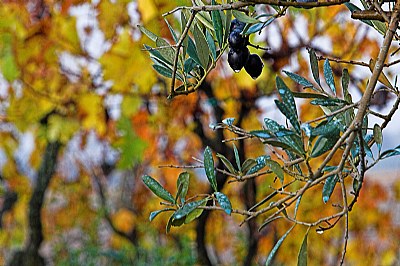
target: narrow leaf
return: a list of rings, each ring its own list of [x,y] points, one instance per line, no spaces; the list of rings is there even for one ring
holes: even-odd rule
[[[211,52],[212,57],[215,62],[216,59],[216,47],[213,39],[209,31],[207,29],[206,32],[206,40],[209,48]]]
[[[232,10],[233,16],[238,19],[238,20],[242,22],[252,24],[257,23],[261,22],[260,21],[254,18],[249,16],[242,12],[236,10]]]
[[[161,38],[157,38],[156,42],[156,46],[159,48],[158,50],[163,57],[172,65],[174,60],[175,55],[175,51],[165,39]]]
[[[176,211],[173,216],[174,219],[180,219],[184,217],[190,213],[198,207],[203,204],[206,199],[202,199],[202,200],[191,202],[186,204],[181,208]]]
[[[273,265],[273,259],[277,251],[285,239],[289,234],[291,232],[295,225],[293,225],[277,242],[273,248],[268,256],[267,260],[265,264],[267,266]]]
[[[224,210],[228,215],[230,215],[232,211],[232,207],[230,202],[227,196],[224,194],[220,192],[216,192],[214,193],[219,204]]]
[[[196,46],[193,40],[188,35],[187,39],[188,38],[187,52],[190,57],[200,65],[202,65],[197,52],[196,47]]]
[[[265,159],[265,163],[277,176],[280,180],[283,185],[284,179],[284,172],[282,168],[279,163],[276,162],[270,159]]]
[[[300,132],[300,126],[296,116],[291,110],[287,108],[287,107],[284,103],[277,100],[273,100],[280,111],[290,122],[294,128],[299,134]]]
[[[276,18],[277,17],[270,17],[269,19],[264,22],[260,22],[252,25],[246,30],[245,29],[244,35],[249,35],[260,31],[266,27],[273,22]]]
[[[271,138],[274,136],[271,136],[268,132],[270,131],[262,130],[254,130],[249,132],[250,134],[260,138]]]
[[[233,142],[233,147],[234,153],[236,164],[238,168],[239,171],[241,171],[241,165],[240,160],[239,153],[237,149],[235,144]]]
[[[377,124],[375,124],[374,127],[373,131],[373,135],[374,139],[377,144],[379,151],[380,153],[381,149],[383,140],[382,130],[381,127]]]
[[[198,209],[193,210],[193,211],[186,215],[184,223],[187,224],[191,222],[197,218],[203,213],[204,209],[196,208]],[[202,200],[203,202],[198,206],[206,206],[208,199],[204,199]]]
[[[311,154],[310,156],[314,158],[319,156],[330,150],[336,143],[339,138],[338,136],[324,137],[326,136],[320,136],[315,143],[311,152]]]
[[[308,249],[307,245],[308,231],[304,237],[301,247],[299,251],[298,258],[297,266],[307,266]]]
[[[242,165],[242,171],[243,173],[247,173],[247,171],[248,171],[253,167],[257,165],[257,161],[253,159],[249,158],[247,159],[246,159],[244,163]]]
[[[218,10],[214,10],[212,11],[211,12],[211,16],[214,29],[215,29],[216,37],[219,47],[222,47],[223,43],[223,28],[222,23],[221,16]],[[212,5],[216,5],[215,0],[212,0]]]
[[[328,59],[326,59],[324,65],[324,73],[325,79],[327,83],[332,91],[335,96],[336,94],[336,89],[333,74],[330,64]]]
[[[278,107],[284,115],[288,118],[292,125],[299,134],[300,132],[300,125],[298,121],[298,116],[296,106],[293,95],[290,90],[279,76],[277,76],[276,79],[276,84],[278,92],[282,100],[282,102],[286,108],[280,107],[278,103],[277,105]],[[284,110],[288,110],[286,112],[282,111]]]
[[[144,27],[145,26],[138,25],[138,27],[142,33],[143,33],[154,42],[156,42],[156,41],[159,37],[155,34],[149,30]]]
[[[195,26],[194,29],[193,33],[196,45],[197,52],[201,64],[204,69],[207,69],[209,60],[209,51],[207,42],[203,33],[199,30],[197,26]]]
[[[220,154],[215,155],[219,158],[228,170],[229,172],[233,174],[237,174],[237,171],[236,170],[231,163],[225,156],[221,154]]]
[[[225,42],[228,38],[230,33],[229,28],[230,30],[230,25],[232,18],[232,10],[227,10],[226,13],[226,18],[224,30],[223,42],[221,43],[225,43]]]
[[[209,181],[214,191],[217,191],[217,187],[216,176],[214,168],[214,162],[211,149],[207,146],[204,152],[204,165],[206,174]]]
[[[258,230],[259,232],[265,227],[272,222],[281,218],[283,218],[283,216],[276,216],[274,217],[273,217],[264,221],[261,225]]]
[[[332,194],[338,180],[338,175],[331,175],[326,179],[322,192],[322,198],[324,203],[327,203]]]
[[[297,74],[287,71],[284,70],[283,72],[287,75],[295,82],[305,87],[313,88],[313,84],[309,81],[303,77]]]
[[[348,2],[346,3],[344,3],[347,8],[352,12],[356,11],[360,11],[362,10],[353,4]],[[361,21],[372,27],[373,27],[373,25],[371,21],[369,20],[361,19]]]
[[[319,73],[318,60],[316,55],[314,49],[311,48],[307,50],[309,52],[311,68],[314,79],[318,84],[319,85],[321,86],[319,75]]]
[[[344,98],[347,102],[348,101],[349,93],[348,89],[349,83],[350,78],[348,70],[345,67],[342,72],[342,86]]]
[[[165,17],[164,19],[168,27],[173,38],[176,44],[178,42],[179,40],[179,39],[176,34],[174,29],[172,27],[169,22]]]
[[[175,201],[172,195],[159,184],[156,180],[151,177],[147,175],[143,175],[145,176],[142,176],[142,180],[147,187],[156,195],[161,198],[169,202],[174,203],[175,203]]]
[[[187,74],[191,72],[198,64],[193,58],[189,58],[185,60],[184,65],[184,72]]]
[[[178,178],[177,181],[177,185],[178,191],[180,190],[180,193],[177,194],[177,197],[181,199],[181,202],[184,202],[186,197],[189,185],[190,180],[190,176],[188,172],[184,172],[180,173]],[[181,189],[179,189],[180,187]]]
[[[263,168],[267,165],[266,162],[270,157],[271,156],[264,155],[257,157],[256,160],[255,160],[257,164],[249,169],[249,171],[245,174],[249,175],[257,172]]]
[[[171,208],[167,208],[165,209],[159,210],[151,212],[149,218],[150,222],[159,214],[163,212],[169,211],[173,211],[176,209]]]
[[[296,200],[296,203],[294,211],[294,218],[296,218],[298,209],[302,198],[302,196],[298,196],[300,197]]]

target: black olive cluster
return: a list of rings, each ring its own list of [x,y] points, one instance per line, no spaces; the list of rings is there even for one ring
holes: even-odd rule
[[[249,44],[248,37],[241,35],[241,33],[245,27],[245,23],[241,22],[235,18],[231,23],[230,28],[230,34],[228,40],[230,48],[228,55],[228,62],[231,68],[236,72],[238,72],[244,67],[247,73],[254,79],[260,76],[262,71],[263,65],[261,58],[256,54],[250,54],[249,50],[246,46]]]

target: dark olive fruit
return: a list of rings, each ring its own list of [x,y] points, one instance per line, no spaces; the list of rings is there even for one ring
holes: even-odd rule
[[[247,73],[254,79],[258,78],[261,75],[263,67],[263,63],[260,57],[256,54],[250,54],[246,63],[244,66]]]
[[[228,62],[231,68],[236,72],[238,72],[243,68],[247,61],[249,57],[249,51],[247,47],[244,47],[243,49],[236,51],[232,49],[231,48],[228,54]]]
[[[234,19],[231,21],[230,28],[230,32],[234,31],[235,30],[239,31],[239,32],[243,31],[244,28],[246,24],[236,19]]]
[[[243,37],[238,30],[235,30],[230,33],[228,40],[230,47],[235,50],[240,50],[244,48],[247,44],[247,40],[246,37]]]

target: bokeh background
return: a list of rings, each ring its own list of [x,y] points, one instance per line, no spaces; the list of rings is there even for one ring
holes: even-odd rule
[[[179,0],[95,0],[91,1],[77,0],[2,0],[0,6],[0,156],[1,192],[0,264],[7,264],[15,251],[27,244],[29,201],[38,179],[38,172],[48,143],[58,142],[62,145],[56,156],[56,170],[47,187],[41,212],[44,240],[39,250],[48,265],[197,265],[206,262],[205,250],[209,261],[223,265],[257,265],[263,263],[274,244],[290,225],[283,222],[272,223],[259,233],[257,227],[263,219],[239,226],[243,217],[212,211],[193,222],[165,233],[168,215],[162,214],[150,223],[149,213],[160,208],[159,202],[143,184],[140,178],[144,173],[153,176],[171,192],[175,192],[177,178],[182,169],[159,166],[196,164],[191,157],[201,158],[205,145],[232,159],[232,145],[221,141],[234,136],[227,132],[211,130],[208,125],[233,116],[237,125],[249,130],[260,129],[263,117],[284,121],[275,109],[275,75],[283,77],[292,90],[301,90],[280,71],[286,70],[310,77],[307,47],[312,47],[319,55],[367,62],[378,53],[383,36],[362,22],[351,20],[349,11],[344,7],[333,7],[308,10],[289,9],[285,16],[275,21],[262,32],[251,37],[251,43],[272,48],[268,51],[249,49],[262,57],[265,65],[261,77],[254,81],[243,71],[236,74],[228,67],[225,54],[197,93],[166,100],[170,81],[159,76],[151,67],[152,63],[142,46],[152,42],[137,29],[140,24],[172,42],[165,18],[179,32],[179,15],[161,16],[179,5],[191,5],[191,1]],[[400,265],[400,162],[395,158],[380,164],[367,175],[360,199],[350,216],[350,230],[346,265]],[[335,265],[343,244],[343,225],[340,221],[338,226],[321,234],[311,231],[309,237],[309,265]],[[230,198],[234,207],[244,209],[270,192],[274,179],[268,175],[243,184],[226,184],[223,190]],[[317,187],[303,202],[298,215],[303,219],[311,221],[334,212],[334,207],[322,202],[321,187]],[[285,241],[276,257],[276,264],[294,266],[306,228],[297,227]],[[362,95],[370,72],[368,68],[331,62],[338,83],[343,68],[348,67],[351,77],[351,91],[355,100]],[[191,176],[189,195],[208,192],[209,186],[202,169],[189,169]],[[256,157],[268,152],[259,142],[250,140],[241,144],[241,157]],[[398,124],[384,130],[384,149],[398,145]],[[385,113],[395,100],[383,93],[373,101],[373,107]],[[300,101],[301,120],[305,121],[321,115],[322,111],[310,108],[306,101]],[[392,82],[400,69],[395,66],[385,73]],[[259,12],[274,13],[270,6],[257,6]],[[340,201],[340,193],[334,193],[331,200]]]

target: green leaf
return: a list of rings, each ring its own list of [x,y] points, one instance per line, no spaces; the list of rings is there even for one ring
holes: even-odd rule
[[[308,249],[307,245],[308,231],[304,237],[301,247],[299,251],[298,258],[297,266],[307,266]]]
[[[307,50],[309,52],[311,68],[314,79],[318,84],[319,85],[321,86],[319,75],[319,73],[318,60],[316,55],[314,49],[311,48]]]
[[[267,260],[265,264],[267,266],[273,265],[273,260],[276,253],[279,248],[285,239],[289,234],[291,232],[295,225],[293,225],[277,242],[273,248],[268,256]]]
[[[216,176],[214,168],[214,162],[211,149],[207,146],[204,152],[204,166],[206,174],[207,177],[214,191],[217,191],[217,187]]]
[[[185,58],[188,46],[188,41],[190,37],[188,36],[186,36],[182,44],[182,54],[183,58]],[[183,33],[187,23],[187,20],[185,15],[184,12],[181,12],[181,34]]]
[[[292,94],[290,90],[279,76],[277,76],[276,79],[276,84],[278,91],[283,103],[288,111],[285,115],[289,120],[298,133],[300,133],[300,126],[298,120],[298,116],[296,106],[293,95]]]
[[[171,46],[165,39],[161,38],[157,38],[156,43],[157,48],[159,48],[159,50],[158,50],[163,57],[172,65],[174,60],[175,55],[175,51]]]
[[[185,198],[187,194],[188,188],[189,186],[190,176],[188,172],[184,172],[180,173],[178,178],[177,181],[177,188],[179,193],[177,193],[177,198],[180,198],[182,203],[186,202],[185,201]]]
[[[230,202],[227,196],[224,194],[220,192],[215,192],[214,195],[215,195],[217,200],[219,204],[224,210],[228,215],[230,215],[232,211],[232,207]]]
[[[153,219],[154,220],[155,217],[159,215],[157,214],[163,213],[161,212],[172,211],[176,210],[172,208],[171,208],[168,208],[164,209],[151,212],[149,217],[150,223]]]
[[[161,198],[171,203],[175,204],[175,200],[172,195],[159,184],[156,180],[149,176],[148,175],[144,175],[143,177],[142,175],[142,180],[147,187],[156,195]]]
[[[194,210],[188,214],[187,214],[184,222],[187,224],[191,222],[200,216],[204,210],[199,208]],[[198,206],[206,206],[208,199],[204,199],[200,201],[204,201]]]
[[[300,126],[298,121],[297,118],[294,113],[291,112],[284,103],[277,100],[274,100],[275,103],[278,108],[283,115],[287,118],[298,133],[300,133]]]
[[[233,142],[233,147],[234,153],[236,164],[238,168],[238,169],[241,173],[241,165],[240,160],[239,153],[237,149],[235,144]]]
[[[200,65],[202,65],[198,55],[197,53],[196,46],[192,39],[188,36],[187,38],[188,38],[187,52],[190,57]]]
[[[272,222],[281,218],[283,218],[283,216],[276,216],[274,217],[273,217],[264,221],[261,225],[258,230],[259,232],[265,227]]]
[[[223,42],[221,43],[225,43],[229,36],[230,32],[230,25],[232,17],[232,10],[227,10],[226,13],[226,18],[224,31],[224,35]],[[222,47],[221,45],[220,48]]]
[[[294,211],[294,218],[296,218],[298,210],[302,197],[303,196],[299,196],[297,200],[296,199],[296,203]]]
[[[330,122],[322,124],[321,122],[316,128],[311,129],[311,137],[320,136],[324,136],[328,137],[333,136],[338,136],[340,133],[340,129],[338,123],[340,123],[336,120],[331,120]]]
[[[360,11],[362,10],[353,4],[348,2],[347,2],[345,3],[344,3],[347,8],[352,12],[356,11]],[[372,27],[373,27],[372,21],[368,20],[361,19],[361,21]]]
[[[282,168],[279,163],[276,162],[270,159],[265,159],[265,163],[277,176],[280,180],[283,185],[284,179],[284,172]]]
[[[138,27],[142,33],[143,33],[154,42],[156,42],[156,41],[159,37],[155,34],[149,30],[144,27],[145,26],[138,25]]]
[[[211,52],[212,57],[215,62],[216,59],[216,47],[213,39],[211,35],[207,29],[206,34],[206,40],[209,48]]]
[[[150,55],[165,63],[167,65],[173,66],[172,65],[168,60],[167,60],[163,57],[159,51],[145,44],[144,45],[145,49],[150,53]]]
[[[324,99],[328,99],[328,97],[322,94],[316,93],[300,92],[292,92],[293,96],[297,98],[313,98]]]
[[[333,74],[330,64],[328,59],[326,59],[324,65],[324,73],[325,79],[330,88],[334,94],[335,96],[336,94],[336,89]]]
[[[324,137],[326,136],[320,136],[315,143],[311,152],[311,154],[310,156],[314,158],[319,156],[323,154],[328,151],[335,145],[339,138],[338,136]]]
[[[197,52],[201,64],[204,69],[207,69],[209,60],[209,52],[208,45],[206,39],[204,35],[199,29],[196,25],[194,28],[194,29],[193,33],[196,45]]]
[[[324,99],[315,99],[309,102],[314,105],[327,106],[342,106],[346,104],[344,101],[337,98],[328,98]]]
[[[211,15],[213,26],[215,30],[216,34],[216,37],[219,47],[222,47],[223,43],[223,28],[222,23],[221,16],[218,10],[213,10],[212,12],[211,10]],[[214,5],[216,5],[215,0],[212,0],[211,4]]]
[[[345,67],[342,72],[342,86],[344,97],[344,99],[350,103],[351,101],[351,99],[349,102],[349,93],[348,89],[350,78],[348,70]],[[351,98],[351,96],[350,97]]]
[[[236,170],[231,163],[225,156],[221,154],[220,154],[215,155],[219,158],[228,170],[229,172],[233,174],[237,174],[237,171]]]
[[[264,124],[266,129],[272,134],[274,134],[280,130],[285,128],[277,123],[277,122],[273,120],[268,118],[264,118]]]
[[[169,22],[165,17],[164,19],[168,27],[173,38],[176,44],[178,42],[179,40],[179,39],[176,34],[174,29],[172,27]]]
[[[232,10],[232,13],[234,17],[238,19],[238,20],[242,22],[252,24],[257,23],[261,22],[260,21],[254,18],[249,16],[244,13],[237,10]]]
[[[326,179],[322,192],[322,198],[324,203],[327,203],[331,196],[338,180],[338,175],[331,175]]]
[[[181,208],[176,211],[173,216],[174,219],[179,219],[183,218],[187,215],[193,211],[198,207],[202,205],[206,199],[202,199],[202,200],[191,202],[186,204]]]
[[[283,72],[287,75],[295,82],[303,86],[308,88],[312,88],[315,89],[312,83],[303,77],[297,74],[287,71],[283,70]]]
[[[381,154],[381,159],[388,158],[394,156],[400,155],[400,145],[393,149],[390,149],[386,151]]]
[[[159,74],[168,78],[171,78],[172,76],[172,70],[163,66],[154,64],[152,67],[156,70]]]
[[[198,67],[198,63],[192,58],[189,58],[185,60],[184,65],[184,72],[187,74],[191,72],[197,65]]]
[[[257,165],[257,161],[253,159],[249,158],[247,159],[246,159],[242,165],[242,173],[246,173],[247,172],[253,167]]]
[[[214,31],[214,27],[213,27],[210,15],[209,16],[208,12],[198,12],[196,16],[196,20],[199,22],[198,25],[204,25],[206,29],[207,28],[213,31]],[[193,24],[194,25],[197,23]]]
[[[270,131],[262,130],[254,130],[249,132],[250,134],[260,138],[264,138],[269,139],[267,138],[271,138],[274,136],[271,136],[268,132]]]
[[[263,168],[267,165],[266,162],[270,157],[271,156],[264,155],[257,157],[255,160],[257,164],[249,169],[246,175],[249,175],[257,172]]]
[[[382,145],[383,139],[382,130],[380,126],[377,124],[375,124],[373,130],[373,135],[374,139],[377,144],[377,146],[380,153]]]
[[[277,17],[270,17],[264,22],[260,22],[252,25],[245,30],[244,35],[249,35],[254,33],[259,32],[273,22],[276,18]]]

